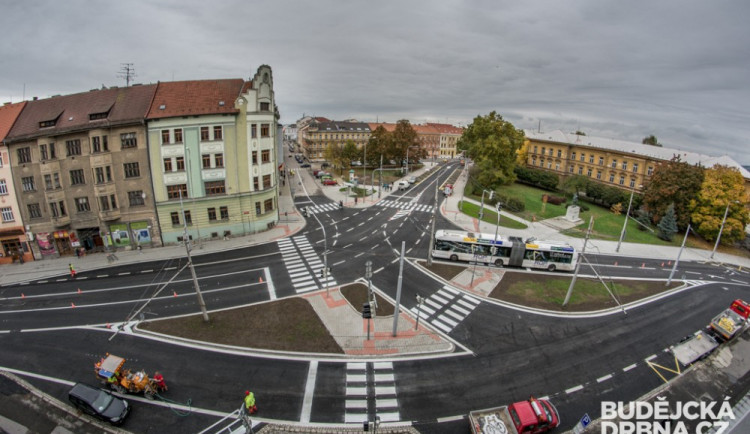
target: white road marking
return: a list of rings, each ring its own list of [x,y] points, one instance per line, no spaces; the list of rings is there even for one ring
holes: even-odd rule
[[[579,385],[572,388],[567,389],[564,391],[568,394],[573,393],[577,391],[581,390],[584,388],[583,385]]]
[[[636,368],[637,364],[634,363],[634,364],[628,366],[622,369],[624,373],[625,372],[626,372],[635,368]]]
[[[600,383],[607,380],[611,379],[614,376],[611,374],[607,374],[609,375],[606,375],[597,379],[597,382]]]
[[[310,419],[314,389],[316,380],[318,365],[318,361],[314,360],[310,362],[304,396],[300,420],[301,423],[309,423]]]

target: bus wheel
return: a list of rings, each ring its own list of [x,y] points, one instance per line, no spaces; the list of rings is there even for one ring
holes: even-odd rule
[[[450,260],[455,262],[455,261],[459,260],[458,259],[457,255],[454,254],[450,256]]]
[[[547,268],[548,271],[552,272],[556,270],[556,268],[554,264],[550,264]]]
[[[503,261],[501,259],[497,259],[494,261],[494,265],[500,267],[504,266],[503,265]]]

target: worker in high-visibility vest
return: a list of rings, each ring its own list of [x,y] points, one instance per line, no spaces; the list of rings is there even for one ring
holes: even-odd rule
[[[246,390],[244,400],[245,408],[248,414],[253,414],[257,412],[257,408],[255,398],[253,392],[247,391]]]

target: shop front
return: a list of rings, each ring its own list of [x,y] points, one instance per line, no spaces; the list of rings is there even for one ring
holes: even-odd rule
[[[26,261],[35,260],[27,241],[26,234],[23,227],[14,227],[0,230],[0,242],[2,246],[0,249],[0,264],[18,263],[22,263]]]

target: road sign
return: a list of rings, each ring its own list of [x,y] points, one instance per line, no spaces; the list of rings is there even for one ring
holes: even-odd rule
[[[591,420],[588,414],[586,413],[576,425],[574,428],[573,432],[576,434],[582,434],[585,429],[591,422]]]

